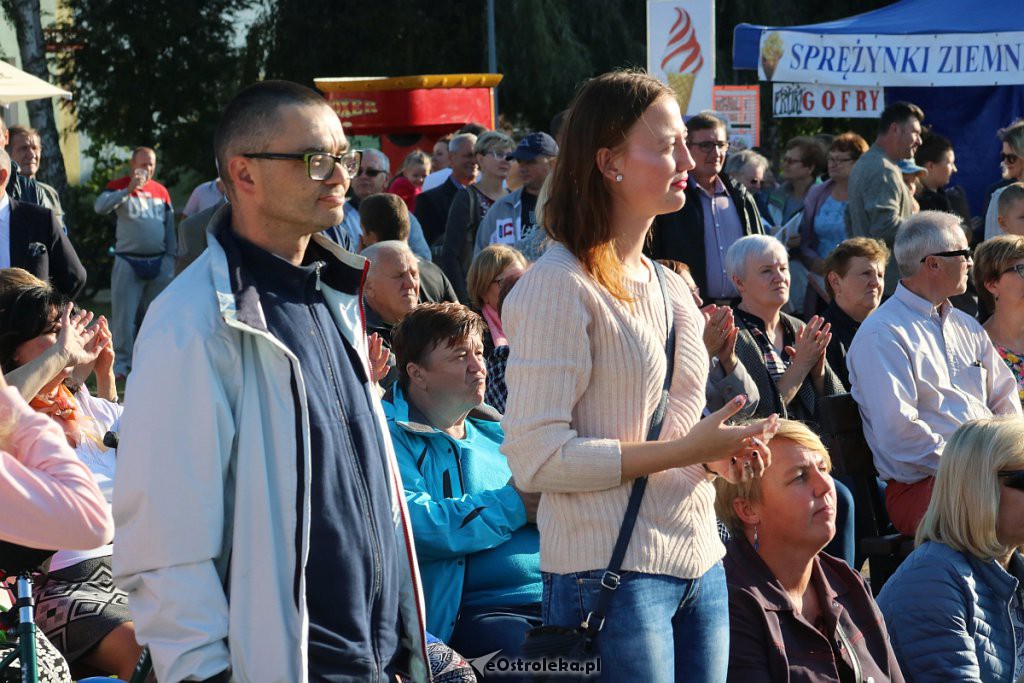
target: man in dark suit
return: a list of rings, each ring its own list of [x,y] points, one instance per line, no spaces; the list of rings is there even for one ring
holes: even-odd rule
[[[753,234],[763,234],[764,230],[754,199],[743,186],[722,173],[728,145],[725,123],[711,114],[698,114],[687,121],[688,137],[687,146],[695,161],[685,190],[686,202],[680,210],[657,218],[653,226],[649,253],[653,258],[676,260],[687,264],[704,300],[717,303],[738,297],[735,287],[725,274],[724,259],[729,247],[742,236]]]
[[[56,217],[50,209],[8,197],[0,192],[0,267],[18,267],[26,270],[42,280],[51,282],[58,291],[73,298],[82,290],[86,281],[86,272]],[[0,187],[5,187],[12,173],[12,166],[10,158],[6,151],[0,150]]]
[[[473,150],[477,137],[469,132],[454,136],[449,144],[449,157],[452,173],[446,181],[438,187],[422,193],[417,197],[415,215],[422,227],[427,242],[433,246],[444,235],[450,207],[457,191],[472,184],[475,179],[477,168],[476,159]]]

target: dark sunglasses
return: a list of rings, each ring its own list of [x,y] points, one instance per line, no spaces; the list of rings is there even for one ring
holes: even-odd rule
[[[1003,163],[1010,164],[1015,163],[1019,158],[1019,156],[1015,154],[1010,154],[1004,153],[1000,155],[1000,158]]]
[[[1011,272],[1015,272],[1018,276],[1024,279],[1024,264],[1017,264],[1005,270],[1000,274],[1006,274]]]
[[[1002,480],[1006,486],[1024,491],[1024,470],[1009,470],[1007,471],[997,471],[997,477]]]
[[[365,175],[371,178],[375,178],[380,175],[386,173],[386,171],[378,169],[365,168],[361,167],[355,175],[356,177],[360,176]]]
[[[929,256],[948,257],[964,256],[967,261],[971,259],[971,249],[961,249],[959,250],[945,251],[927,255],[921,259],[922,264]]]

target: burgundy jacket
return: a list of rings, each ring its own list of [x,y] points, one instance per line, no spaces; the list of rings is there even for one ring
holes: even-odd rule
[[[820,552],[813,560],[811,584],[817,589],[824,622],[823,631],[816,628],[795,612],[786,592],[745,539],[735,537],[729,542],[724,562],[728,584],[730,619],[730,656],[728,680],[738,682],[864,682],[871,676],[875,683],[904,681],[891,646],[882,616],[861,578],[840,560]]]

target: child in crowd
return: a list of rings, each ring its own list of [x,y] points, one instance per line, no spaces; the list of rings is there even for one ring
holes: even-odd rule
[[[1000,194],[998,202],[998,224],[1004,233],[1024,236],[1024,183],[1016,182],[1007,186],[1004,191]]]
[[[415,210],[416,197],[422,192],[423,183],[431,171],[431,157],[421,150],[415,150],[406,156],[398,173],[389,186],[388,191],[401,197],[406,204],[410,212]]]

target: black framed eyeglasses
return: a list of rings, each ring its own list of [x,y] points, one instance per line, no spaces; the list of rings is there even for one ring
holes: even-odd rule
[[[254,159],[281,160],[302,160],[305,164],[308,177],[315,181],[325,181],[333,175],[336,165],[340,164],[349,177],[353,177],[359,169],[361,161],[361,152],[357,150],[351,150],[339,156],[325,152],[293,153],[277,153],[263,152],[242,154],[243,157]]]
[[[957,250],[945,251],[927,255],[921,259],[922,264],[929,256],[948,257],[964,256],[966,261],[971,259],[971,249],[961,249]]]
[[[729,146],[729,143],[725,141],[704,141],[702,142],[686,142],[687,146],[691,147],[695,147],[705,154],[708,154],[714,151],[724,152],[728,150]]]
[[[1020,157],[1018,155],[1010,153],[1003,153],[1000,155],[1000,159],[1003,163],[1010,164],[1016,163]]]
[[[1024,470],[1009,470],[1005,471],[998,471],[996,476],[1000,479],[1009,487],[1021,490],[1024,490]]]
[[[355,177],[364,175],[370,178],[375,178],[380,175],[386,173],[386,171],[379,169],[375,169],[363,167],[360,167],[357,173],[349,174]]]

